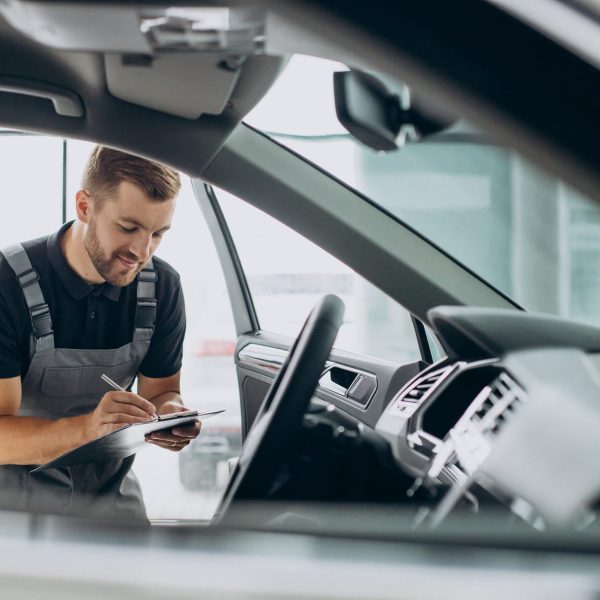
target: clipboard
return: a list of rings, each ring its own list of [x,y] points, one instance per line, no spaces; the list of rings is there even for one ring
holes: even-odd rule
[[[127,424],[116,430],[93,440],[71,450],[50,461],[35,468],[29,472],[34,473],[56,468],[67,467],[87,463],[93,463],[126,458],[148,445],[144,438],[149,434],[161,430],[188,424],[199,419],[204,420],[225,412],[225,410],[219,410],[200,414],[198,411],[190,411],[159,416],[151,421],[133,424]]]

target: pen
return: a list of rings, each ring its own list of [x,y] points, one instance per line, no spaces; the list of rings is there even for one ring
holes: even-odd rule
[[[105,374],[101,374],[101,379],[115,389],[121,391],[125,392],[128,390],[126,390],[118,384]]]

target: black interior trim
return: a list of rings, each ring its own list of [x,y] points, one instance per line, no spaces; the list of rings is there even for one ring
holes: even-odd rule
[[[416,337],[422,359],[427,363],[433,363],[433,358],[431,350],[427,336],[425,328],[422,322],[411,314],[411,318],[415,332]]]
[[[253,331],[258,331],[260,328],[258,316],[253,301],[251,293],[239,255],[229,228],[213,188],[210,184],[204,183],[205,189],[213,210],[222,232],[224,240],[230,254],[234,268],[238,277],[248,315],[250,319]]]
[[[600,203],[600,176],[598,169],[600,138],[597,107],[600,103],[600,71],[594,66],[513,16],[490,3],[479,0],[461,0],[441,4],[435,0],[408,0],[393,6],[386,0],[373,0],[366,11],[364,4],[335,0],[297,0],[291,3],[274,2],[315,35],[327,36],[331,44],[370,58],[370,62],[405,81],[432,99],[444,98],[440,107],[456,114],[466,116],[475,124],[521,152],[530,160],[555,173]]]

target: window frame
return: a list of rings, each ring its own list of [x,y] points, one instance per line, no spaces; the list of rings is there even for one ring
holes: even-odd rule
[[[211,185],[197,180],[192,180],[192,186],[198,202],[209,225],[226,278],[227,283],[239,337],[250,332],[270,334],[287,337],[279,331],[263,330],[260,326],[259,316],[253,299],[252,292],[233,237],[215,191]],[[414,336],[414,341],[421,360],[429,364],[433,363],[433,353],[423,323],[393,298],[384,292],[380,292],[401,311],[405,312],[410,317]],[[401,363],[382,356],[359,352],[358,355],[367,356],[382,361]],[[307,241],[338,260],[335,256],[312,240]],[[245,329],[237,326],[238,321],[251,324],[251,329]],[[346,352],[347,350],[336,345],[335,349]],[[357,277],[364,278],[361,274],[357,272]],[[242,198],[234,196],[243,202]],[[366,283],[372,284],[365,278]],[[267,214],[268,218],[275,218]],[[240,315],[235,314],[239,311]]]

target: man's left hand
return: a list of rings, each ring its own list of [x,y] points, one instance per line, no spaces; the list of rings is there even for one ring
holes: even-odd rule
[[[190,424],[175,427],[151,433],[146,437],[146,441],[163,448],[176,452],[180,451],[199,435],[202,423],[199,419]],[[159,410],[159,414],[171,414],[175,412],[186,412],[188,409],[182,406],[174,410],[170,408],[163,411]]]

